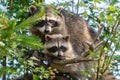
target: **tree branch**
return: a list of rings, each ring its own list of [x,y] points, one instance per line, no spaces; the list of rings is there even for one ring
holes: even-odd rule
[[[78,57],[73,59],[67,60],[55,60],[52,62],[60,65],[63,65],[75,63],[84,62],[93,61],[97,61],[99,59],[91,59]],[[52,56],[44,54],[45,53],[39,53],[36,51],[34,51],[32,56],[35,56],[33,55],[39,54],[38,57],[40,60],[48,61],[49,59],[49,58],[53,57]],[[87,53],[89,51],[84,52]],[[84,53],[83,52],[83,54],[84,54]],[[57,58],[56,57],[56,59],[57,59]]]
[[[75,63],[84,62],[93,61],[97,61],[99,59],[90,59],[78,57],[79,58],[76,58],[68,60],[58,60],[60,61],[55,60],[54,63],[61,65],[71,64]]]

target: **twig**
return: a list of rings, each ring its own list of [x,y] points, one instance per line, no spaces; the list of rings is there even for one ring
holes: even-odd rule
[[[98,47],[104,43],[104,41],[101,41],[95,45],[94,49],[98,48]]]
[[[99,78],[99,74],[100,70],[99,65],[100,67],[100,59],[98,59],[98,65],[97,63],[98,67],[97,65],[97,71],[96,80],[100,79]]]
[[[99,28],[98,32],[94,40],[94,44],[95,43],[100,35],[101,32],[104,27],[102,24],[102,26],[99,24],[98,23]]]
[[[71,0],[71,2],[72,12],[74,12],[74,0]]]
[[[6,56],[3,56],[3,64],[2,64],[5,69],[6,67]],[[2,78],[2,80],[6,80],[6,73],[5,73]]]
[[[77,7],[76,5],[77,9],[77,15],[79,11],[79,6],[78,6],[80,1],[78,0],[77,3]]]
[[[90,48],[84,52],[80,54],[83,54],[83,57],[87,57],[90,53],[88,52],[92,51],[96,51],[97,48],[104,43],[104,41],[100,41],[100,42],[95,45],[95,46],[88,44]]]
[[[89,48],[88,50],[87,50],[81,54],[83,54],[83,57],[87,57],[90,53],[89,54],[90,50]]]
[[[104,69],[102,74],[106,71],[111,63],[112,58],[115,53],[116,49],[115,49],[110,57],[110,59],[108,56],[109,61],[108,64]]]

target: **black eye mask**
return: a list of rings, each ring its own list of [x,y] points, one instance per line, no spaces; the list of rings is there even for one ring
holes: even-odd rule
[[[67,51],[67,48],[63,46],[61,46],[60,49],[61,50],[64,52]]]
[[[57,27],[58,25],[57,21],[51,20],[46,21],[48,20],[42,20],[40,21],[33,25],[33,26],[38,27],[43,27],[45,25],[51,24],[51,27]]]
[[[51,20],[47,21],[53,26],[51,27],[57,27],[58,25],[57,21]]]
[[[60,50],[62,50],[64,53],[67,49],[67,48],[63,46],[62,46],[59,48],[55,46],[52,47],[47,49],[48,51],[54,53]]]
[[[56,53],[54,52],[58,51],[58,48],[55,46],[47,49],[49,52]]]
[[[46,21],[44,20],[42,20],[33,25],[36,27],[43,27],[46,23]]]

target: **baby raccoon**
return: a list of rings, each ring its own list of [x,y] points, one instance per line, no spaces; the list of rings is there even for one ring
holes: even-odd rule
[[[53,35],[46,35],[45,38],[46,41],[44,45],[44,53],[46,53],[48,55],[53,57],[52,60],[57,60],[57,61],[61,60],[65,60],[72,59],[78,57],[78,56],[73,49],[71,44],[70,41],[70,36],[68,35],[55,34]],[[56,68],[59,72],[68,73],[73,77],[77,79],[78,80],[84,80],[89,78],[91,76],[87,77],[89,76],[83,74],[83,71],[89,70],[87,71],[91,70],[87,68],[89,68],[88,62],[84,62],[71,64],[63,65],[62,66],[54,63],[50,62],[51,67]],[[89,73],[92,74],[92,72]]]
[[[55,34],[53,35],[46,35],[45,38],[46,41],[44,47],[44,53],[45,53],[51,56],[61,59],[71,59],[76,57],[76,54],[72,54],[75,53],[72,49],[72,46],[69,40],[70,39],[69,35],[64,36],[60,34]]]

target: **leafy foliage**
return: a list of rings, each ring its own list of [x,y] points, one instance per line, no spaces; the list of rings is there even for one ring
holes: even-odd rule
[[[16,4],[9,6],[6,7],[8,8],[7,10],[9,11],[5,12],[1,11],[0,18],[0,64],[1,62],[0,69],[0,73],[1,71],[0,77],[4,80],[6,80],[6,75],[8,76],[7,79],[9,80],[15,76],[16,76],[20,75],[24,73],[28,73],[28,68],[30,68],[30,64],[31,66],[34,62],[32,61],[35,59],[30,60],[22,57],[22,56],[27,53],[25,52],[29,49],[40,50],[42,50],[43,46],[41,42],[40,38],[37,37],[30,34],[26,27],[30,26],[32,25],[34,21],[31,23],[32,20],[29,19],[29,20],[30,21],[26,20],[27,22],[24,21],[25,18],[26,16],[27,18],[27,9],[26,9],[25,8],[29,8],[25,6],[30,6],[24,2],[21,6],[20,1],[15,1]],[[8,3],[9,5],[13,3],[12,2],[11,0],[8,0]],[[25,23],[21,23],[23,20],[24,22]],[[21,27],[25,27],[24,29]],[[27,63],[28,61],[29,63],[29,64]],[[45,72],[41,73],[44,74],[44,73]],[[15,7],[17,8],[12,8]],[[23,11],[23,7],[24,9]],[[26,11],[25,13],[25,9]],[[19,10],[21,11],[18,11]],[[9,13],[11,14],[8,14]],[[24,14],[26,15],[23,15]],[[34,20],[34,17],[33,18]],[[33,72],[33,69],[32,70]]]

